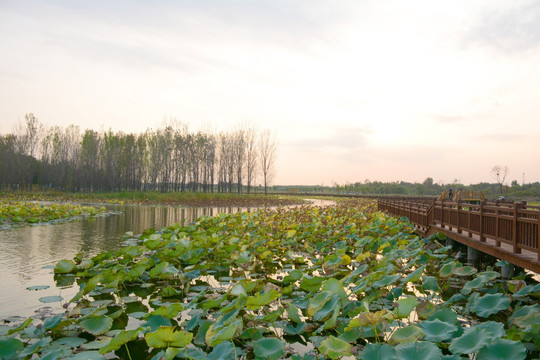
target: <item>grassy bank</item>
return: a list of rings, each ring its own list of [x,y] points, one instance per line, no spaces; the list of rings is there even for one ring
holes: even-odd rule
[[[304,204],[305,202],[301,197],[295,196],[267,195],[259,194],[204,193],[184,192],[176,192],[164,193],[151,191],[141,192],[110,192],[102,193],[98,192],[88,193],[55,192],[8,192],[0,193],[0,199],[7,199],[23,201],[31,200],[85,202],[110,203],[156,204],[169,205],[196,206],[212,206],[221,207],[225,206],[252,207],[285,206],[289,205]]]

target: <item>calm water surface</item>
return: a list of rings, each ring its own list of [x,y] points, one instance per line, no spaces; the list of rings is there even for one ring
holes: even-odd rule
[[[138,235],[148,228],[159,229],[177,222],[189,223],[202,215],[212,216],[222,213],[232,213],[245,210],[237,207],[221,208],[204,208],[196,207],[188,208],[156,206],[106,205],[109,209],[122,212],[116,215],[93,217],[62,224],[30,226],[0,231],[0,321],[14,315],[27,317],[34,315],[37,310],[49,306],[55,311],[61,311],[63,303],[68,301],[78,292],[78,286],[56,286],[53,277],[53,270],[44,266],[53,265],[62,259],[72,259],[78,253],[82,253],[86,258],[102,252],[118,249],[122,242],[122,235],[129,230]],[[39,299],[47,296],[63,296],[64,302],[42,303]],[[47,290],[27,290],[28,286],[49,285]]]

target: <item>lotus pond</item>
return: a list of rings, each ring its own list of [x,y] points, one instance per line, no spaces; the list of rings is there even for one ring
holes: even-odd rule
[[[364,211],[357,207],[335,206],[263,210],[210,217],[204,216],[189,225],[176,224],[158,231],[150,229],[137,236],[127,232],[123,248],[87,257],[81,255],[59,261],[54,269],[56,282],[77,284],[79,291],[68,301],[60,301],[66,312],[27,319],[15,325],[7,323],[0,328],[0,356],[4,358],[81,359],[119,358],[124,359],[340,359],[538,359],[540,344],[540,286],[529,279],[501,280],[496,269],[479,270],[455,260],[439,238],[423,239],[415,235],[410,224],[378,212]]]

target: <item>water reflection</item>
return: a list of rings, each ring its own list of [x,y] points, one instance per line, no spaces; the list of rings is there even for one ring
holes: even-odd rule
[[[107,207],[116,211],[121,211],[120,215],[94,217],[63,224],[32,226],[0,231],[0,283],[2,287],[0,294],[0,319],[15,315],[24,316],[32,316],[37,309],[46,305],[52,305],[61,310],[61,304],[44,304],[39,301],[40,297],[61,295],[67,302],[79,289],[72,287],[64,288],[55,287],[51,268],[43,269],[47,265],[53,265],[61,259],[72,259],[78,252],[87,257],[95,255],[101,252],[118,249],[122,241],[122,236],[127,230],[137,234],[148,228],[160,229],[174,223],[191,223],[201,215],[212,216],[222,213],[235,213],[246,209],[236,207],[218,208],[209,208],[193,207],[189,208],[158,206],[129,206],[112,205]],[[25,290],[28,286],[49,285],[49,289],[37,291]]]

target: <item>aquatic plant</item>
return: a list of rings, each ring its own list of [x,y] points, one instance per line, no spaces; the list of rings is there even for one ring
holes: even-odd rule
[[[55,270],[57,281],[76,281],[80,290],[66,305],[66,312],[39,320],[30,318],[16,326],[0,326],[0,356],[7,359],[28,357],[97,359],[117,357],[125,359],[334,359],[457,359],[461,357],[520,359],[539,355],[540,309],[537,303],[540,286],[522,279],[509,283],[500,279],[497,272],[466,267],[449,255],[450,248],[440,245],[441,238],[420,239],[408,222],[357,207],[299,207],[288,209],[268,210],[200,218],[190,225],[175,224],[157,231],[150,229],[137,237],[126,234],[124,247],[117,251],[102,253],[90,259],[77,258],[58,262]]]

